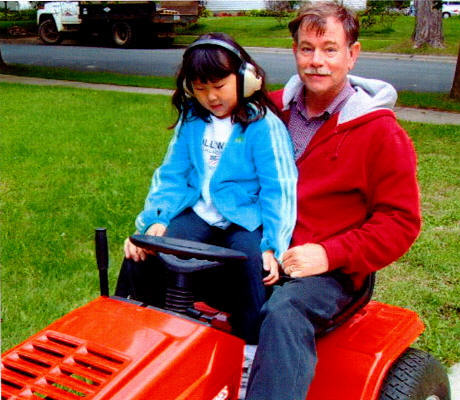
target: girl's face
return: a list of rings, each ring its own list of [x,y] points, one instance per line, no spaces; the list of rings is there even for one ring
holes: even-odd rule
[[[230,116],[237,105],[238,98],[237,93],[237,77],[233,72],[226,77],[214,82],[203,82],[199,80],[192,81],[192,85],[194,96],[200,104],[218,118],[225,118]]]

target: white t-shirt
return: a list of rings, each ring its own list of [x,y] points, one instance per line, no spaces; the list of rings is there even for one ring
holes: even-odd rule
[[[205,171],[205,175],[200,198],[193,207],[195,213],[209,224],[223,229],[227,228],[230,224],[217,210],[211,200],[209,187],[212,176],[217,167],[223,152],[233,129],[233,125],[230,117],[221,119],[211,115],[211,122],[207,123],[202,142],[202,148]]]

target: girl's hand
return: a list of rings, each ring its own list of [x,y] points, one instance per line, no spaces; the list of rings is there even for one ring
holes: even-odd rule
[[[268,250],[262,253],[263,265],[264,270],[269,272],[267,276],[263,280],[264,285],[269,286],[273,285],[275,283],[279,280],[279,266],[278,262],[275,257],[272,250]]]
[[[166,230],[166,226],[157,222],[149,227],[145,234],[147,235],[154,236],[163,236]]]
[[[127,259],[131,259],[136,262],[143,261],[145,261],[147,255],[143,249],[134,245],[131,241],[127,238],[124,243],[124,250],[125,256]]]
[[[143,261],[147,258],[147,255],[151,254],[155,254],[154,252],[148,251],[136,246],[127,238],[124,243],[124,251],[126,259],[131,259],[136,262]],[[162,224],[157,223],[150,226],[146,232],[146,235],[157,236],[163,236],[167,228]],[[135,233],[138,234],[138,232]]]

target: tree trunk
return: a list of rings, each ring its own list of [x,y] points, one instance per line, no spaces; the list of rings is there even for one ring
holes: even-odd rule
[[[435,0],[415,0],[414,4],[416,12],[415,25],[413,36],[414,48],[418,48],[426,45],[437,48],[444,48],[444,41],[442,21],[442,3]]]
[[[7,69],[7,65],[3,59],[2,57],[1,50],[0,48],[0,71],[6,71]]]
[[[456,67],[454,78],[452,86],[450,93],[450,97],[457,100],[460,100],[460,43],[459,45],[459,50]]]

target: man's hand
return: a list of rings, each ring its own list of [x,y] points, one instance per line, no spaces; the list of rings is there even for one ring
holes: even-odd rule
[[[306,244],[288,249],[283,255],[282,262],[282,268],[286,274],[293,278],[299,278],[321,274],[327,272],[329,265],[326,251],[321,245],[312,243],[306,243]]]
[[[279,264],[271,250],[268,250],[262,253],[263,265],[264,270],[269,272],[267,276],[263,279],[264,285],[269,286],[273,285],[275,283],[279,280]]]
[[[143,261],[146,259],[148,254],[154,254],[153,252],[147,251],[141,248],[136,246],[127,238],[124,243],[124,251],[126,259],[131,259],[136,262]],[[150,226],[148,230],[146,231],[146,235],[155,236],[163,236],[167,228],[162,224],[157,223]],[[138,234],[138,232],[135,233]]]

